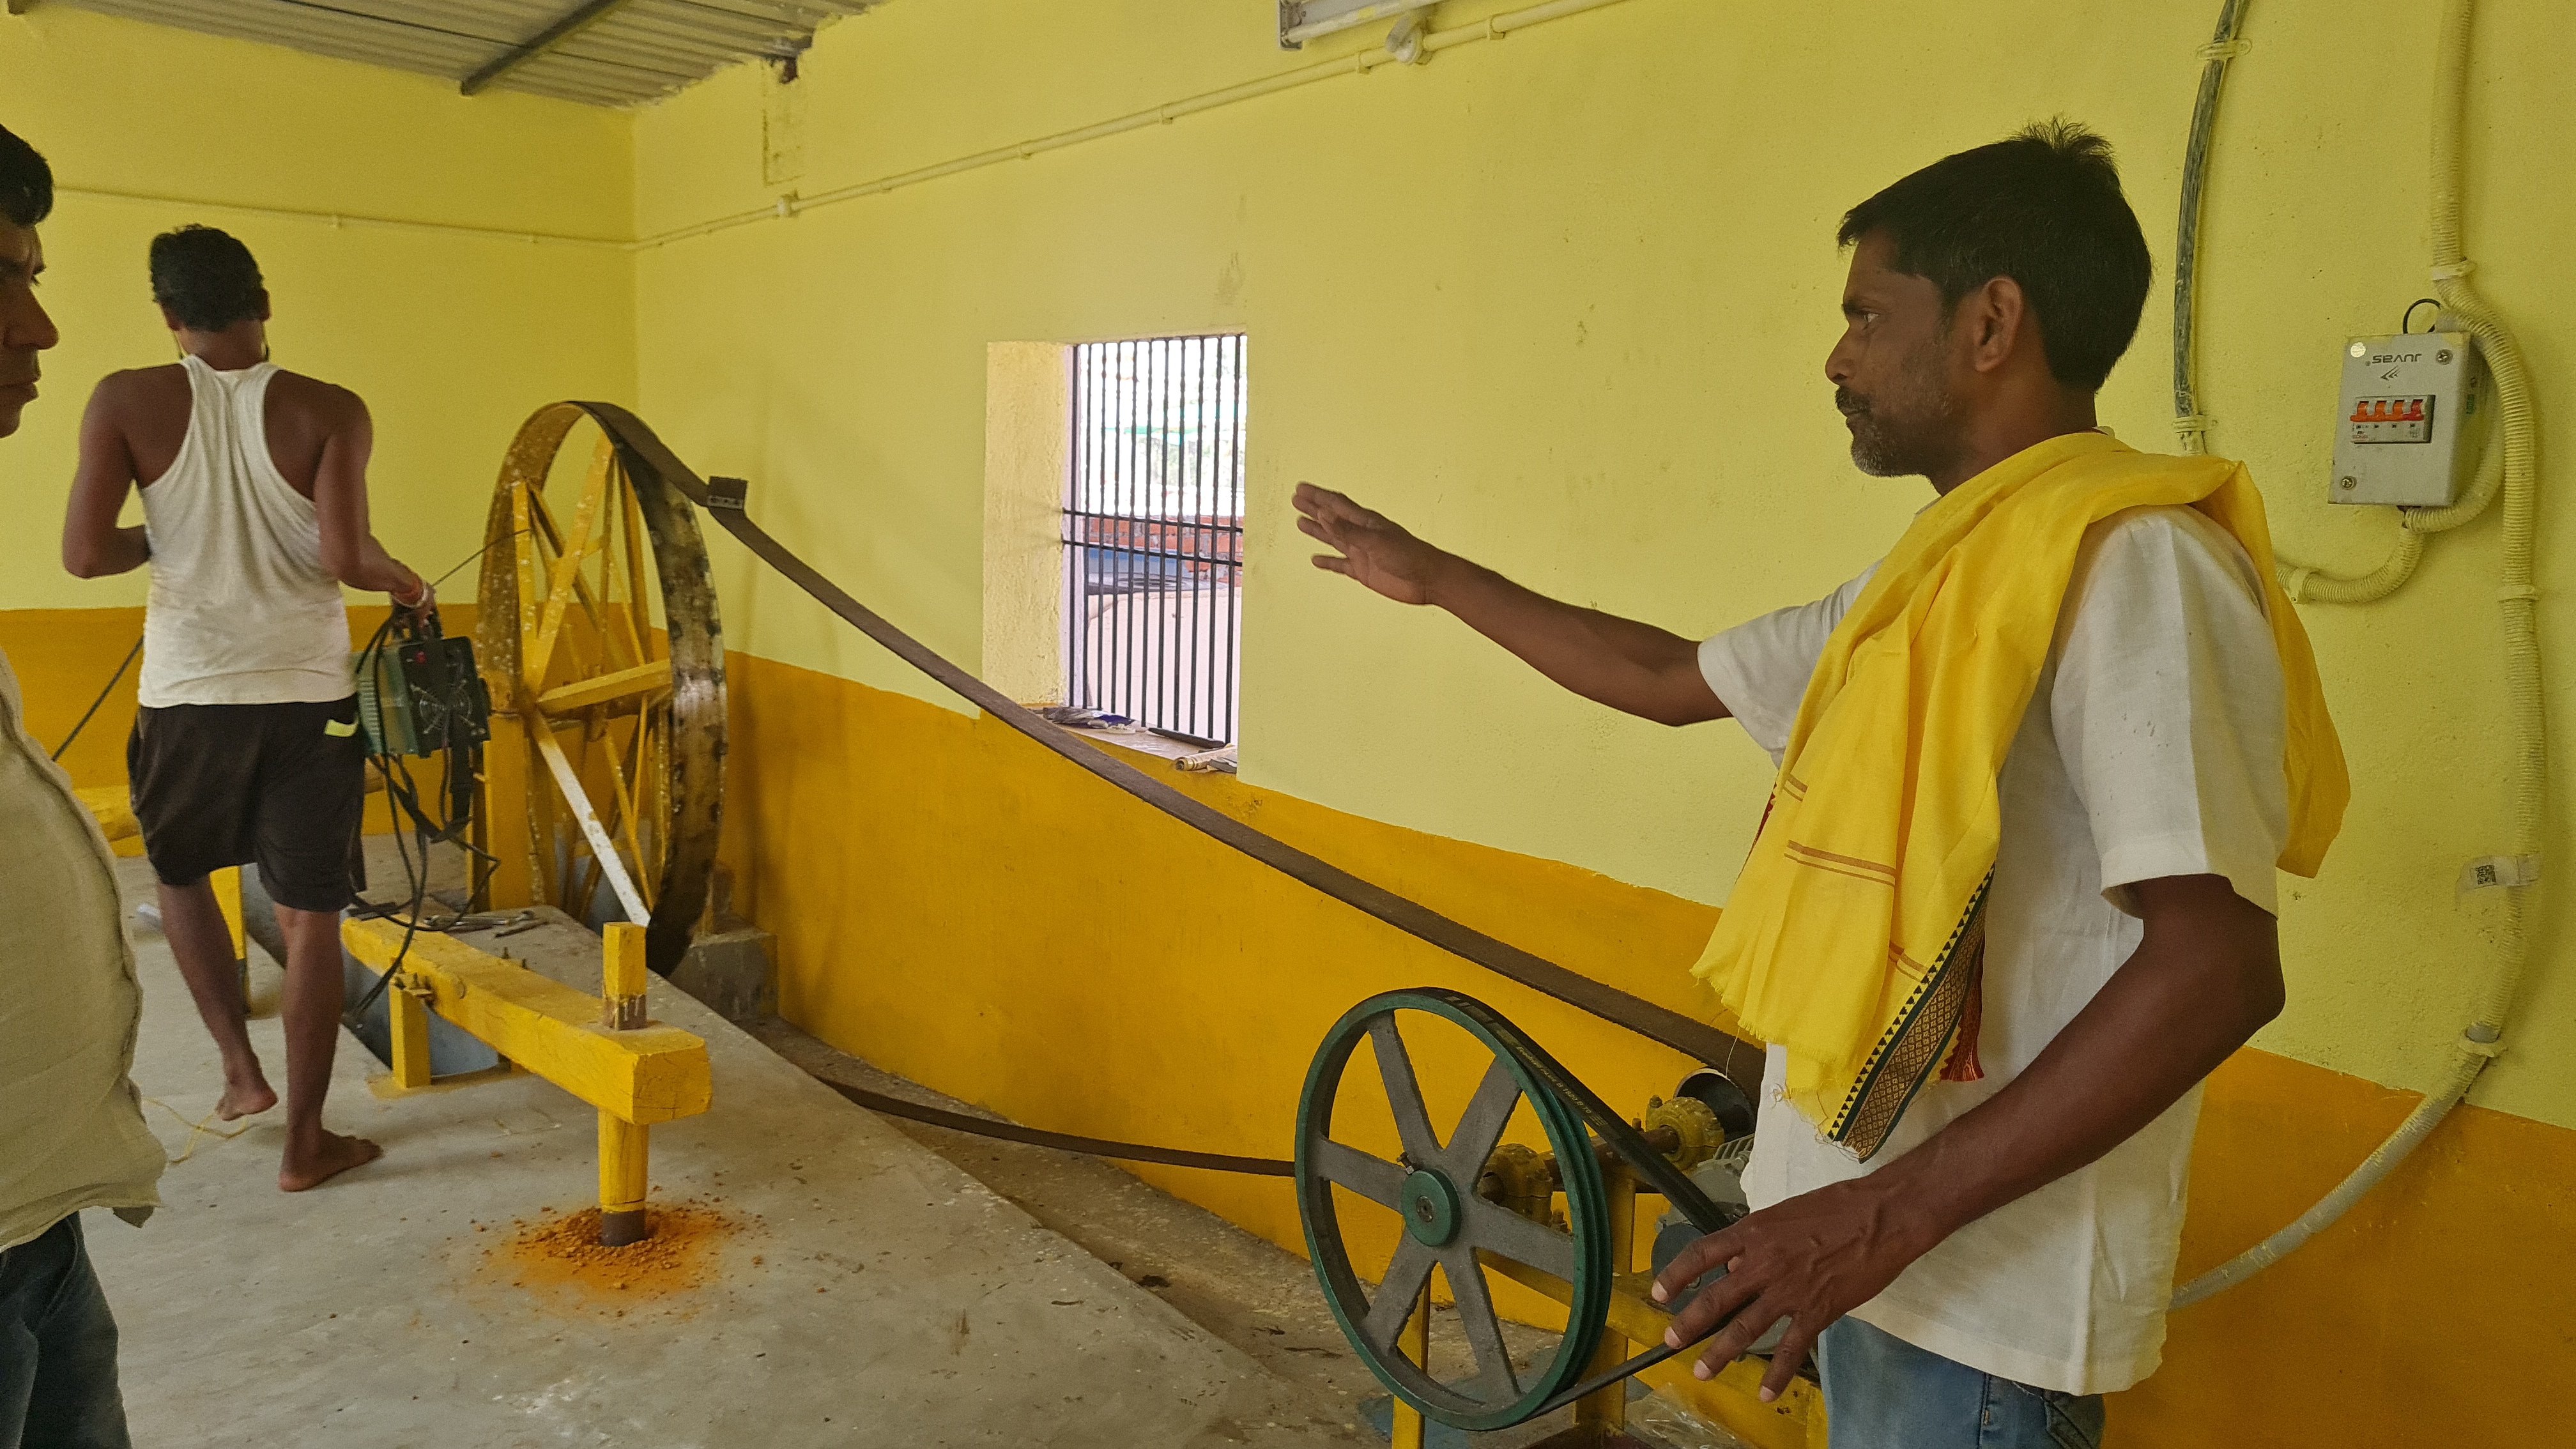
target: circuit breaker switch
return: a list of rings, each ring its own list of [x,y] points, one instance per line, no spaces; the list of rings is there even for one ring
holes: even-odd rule
[[[2441,508],[2455,502],[2464,473],[2464,432],[2480,406],[2474,387],[2475,353],[2468,333],[2438,332],[2351,339],[2342,364],[2342,397],[2329,498],[2334,502]]]
[[[2397,444],[2426,444],[2432,442],[2433,420],[2430,413],[2433,399],[2425,397],[2378,398],[2366,400],[2357,411],[2349,440],[2356,445]]]

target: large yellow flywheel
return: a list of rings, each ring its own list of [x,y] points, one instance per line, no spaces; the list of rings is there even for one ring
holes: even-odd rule
[[[640,483],[593,417],[607,405],[569,402],[542,407],[521,426],[504,462],[489,515],[478,593],[477,655],[495,710],[487,763],[486,846],[496,858],[491,904],[549,903],[585,920],[619,919],[648,923],[648,961],[659,972],[678,964],[704,905],[721,810],[725,707],[721,636],[704,542],[691,504],[645,469]]]

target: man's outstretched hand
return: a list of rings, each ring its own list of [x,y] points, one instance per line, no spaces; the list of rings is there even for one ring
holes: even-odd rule
[[[1347,576],[1398,602],[1417,605],[1431,603],[1434,579],[1451,558],[1382,515],[1362,507],[1341,493],[1301,482],[1293,496],[1301,531],[1339,551],[1339,555],[1314,555],[1314,566]]]
[[[1761,1399],[1768,1403],[1786,1388],[1821,1332],[1845,1313],[1875,1297],[1939,1239],[1872,1178],[1834,1184],[1785,1200],[1689,1245],[1657,1279],[1653,1297],[1669,1302],[1700,1276],[1721,1265],[1729,1270],[1676,1315],[1666,1343],[1687,1345],[1733,1314],[1733,1320],[1709,1340],[1693,1372],[1708,1379],[1745,1352],[1783,1318],[1790,1321],[1762,1383]]]

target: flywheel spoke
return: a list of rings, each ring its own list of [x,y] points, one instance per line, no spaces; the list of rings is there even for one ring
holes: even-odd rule
[[[1461,1236],[1476,1248],[1570,1281],[1574,1277],[1575,1245],[1570,1234],[1539,1223],[1482,1198],[1468,1197],[1460,1203],[1466,1226]]]
[[[1441,1262],[1439,1252],[1408,1234],[1402,1237],[1383,1277],[1362,1329],[1369,1344],[1381,1354],[1391,1353],[1396,1340],[1418,1304],[1433,1268]]]
[[[1440,1159],[1440,1145],[1431,1126],[1415,1070],[1391,1012],[1369,1023],[1369,1030],[1380,1074],[1406,1155],[1413,1165],[1430,1165]]]
[[[1498,1057],[1493,1061],[1451,1135],[1442,1157],[1453,1176],[1470,1182],[1481,1174],[1521,1098],[1520,1085],[1509,1063]]]
[[[1474,1353],[1476,1372],[1471,1382],[1476,1385],[1478,1396],[1490,1403],[1507,1403],[1519,1397],[1521,1390],[1483,1272],[1467,1245],[1457,1243],[1442,1257],[1460,1324]]]
[[[1398,1197],[1407,1174],[1403,1167],[1372,1156],[1325,1137],[1317,1142],[1313,1151],[1315,1171],[1326,1180],[1350,1190],[1388,1209],[1400,1212]]]

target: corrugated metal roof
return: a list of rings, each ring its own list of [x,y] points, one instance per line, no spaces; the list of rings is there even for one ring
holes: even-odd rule
[[[87,10],[462,81],[582,7],[582,0],[195,0],[52,0]],[[607,107],[655,100],[743,58],[793,56],[824,21],[871,8],[883,0],[628,0],[492,81],[491,86]]]

